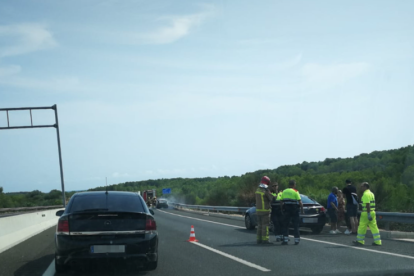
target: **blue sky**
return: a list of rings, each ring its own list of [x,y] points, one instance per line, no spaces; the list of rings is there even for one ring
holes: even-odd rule
[[[414,1],[259,1],[92,1],[6,1],[0,5],[0,108],[58,105],[66,190],[81,190],[103,185],[107,176],[110,184],[138,180],[177,177],[198,177],[232,175],[306,161],[319,161],[327,158],[348,157],[377,150],[393,149],[413,144],[414,134],[412,123],[414,116]],[[6,192],[37,189],[45,191],[60,187],[55,129],[0,130],[0,184]],[[34,124],[53,123],[53,111],[33,112]],[[28,112],[12,112],[10,116],[11,125],[24,125],[30,122]],[[0,112],[0,126],[7,125],[5,112]]]

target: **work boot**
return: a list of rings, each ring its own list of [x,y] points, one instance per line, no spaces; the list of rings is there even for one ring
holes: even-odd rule
[[[262,243],[260,244],[267,245],[271,245],[272,243],[270,241],[266,240],[267,241],[262,241]]]
[[[294,239],[295,243],[293,244],[298,245],[300,241],[300,238],[296,238]]]
[[[352,241],[353,244],[357,246],[363,246],[363,244],[357,241]]]
[[[280,236],[279,238],[278,236],[276,239],[276,242],[280,242],[281,240]]]
[[[372,244],[374,246],[382,246],[380,244],[376,244],[374,241]]]

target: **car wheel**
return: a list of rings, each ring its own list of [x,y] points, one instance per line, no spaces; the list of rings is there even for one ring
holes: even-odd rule
[[[324,226],[322,225],[318,226],[311,227],[311,230],[313,234],[320,234],[322,231]]]
[[[151,270],[155,270],[157,267],[158,261],[154,261],[156,262],[148,262],[146,266],[146,270],[151,271]]]
[[[55,259],[55,271],[59,273],[62,273],[68,270],[68,267],[66,265],[58,264],[57,259],[56,261],[56,256]]]
[[[245,223],[246,229],[251,230],[255,228],[254,224],[253,226],[251,220],[250,215],[246,215],[245,218]]]

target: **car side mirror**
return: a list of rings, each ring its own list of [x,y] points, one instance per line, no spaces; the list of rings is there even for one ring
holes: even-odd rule
[[[61,217],[64,212],[64,210],[60,210],[56,212],[56,216],[60,217],[60,215]]]
[[[154,211],[151,209],[149,209],[150,213],[153,215],[155,215]]]

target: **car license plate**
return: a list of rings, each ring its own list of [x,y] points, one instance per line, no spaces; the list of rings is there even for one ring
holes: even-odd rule
[[[303,223],[316,223],[318,222],[318,218],[303,218]]]
[[[94,245],[90,247],[90,253],[124,253],[125,251],[125,245]]]

